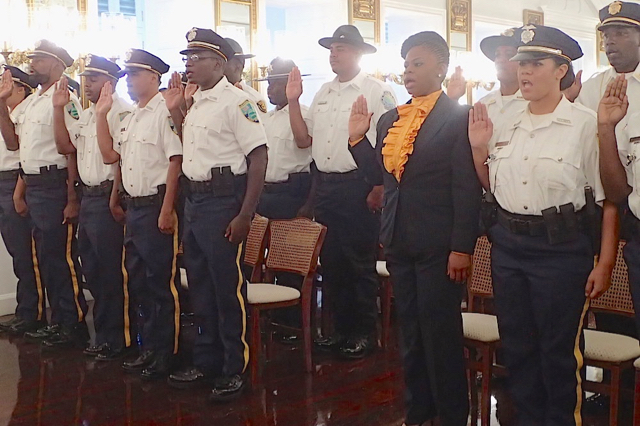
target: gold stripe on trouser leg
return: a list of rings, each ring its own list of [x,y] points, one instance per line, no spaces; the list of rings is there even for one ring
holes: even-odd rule
[[[177,270],[177,256],[179,247],[178,234],[178,220],[177,215],[174,210],[173,214],[175,225],[175,229],[173,233],[173,254],[171,275],[170,284],[170,289],[174,299],[174,330],[175,328],[174,337],[174,354],[178,353],[178,347],[180,327],[180,307],[177,289],[175,285],[175,281]]]
[[[125,347],[130,347],[131,343],[130,325],[129,308],[130,300],[128,284],[129,277],[126,268],[125,263],[126,249],[123,243],[122,251],[122,255],[121,268],[123,279],[123,291],[124,323],[124,331]],[[124,231],[126,234],[126,225]]]
[[[244,298],[241,292],[241,290],[243,283],[243,276],[241,268],[240,261],[242,250],[243,243],[240,243],[238,247],[236,259],[236,264],[238,273],[237,296],[240,306],[242,313],[242,327],[241,340],[244,347],[244,361],[243,374],[249,362],[249,347],[246,341],[246,311]]]
[[[578,330],[575,341],[574,350],[574,355],[577,363],[576,374],[577,385],[576,388],[577,401],[574,413],[574,418],[576,426],[582,426],[582,417],[581,412],[583,401],[583,395],[581,371],[584,364],[584,360],[582,352],[580,350],[580,338],[582,334],[584,319],[590,305],[590,299],[586,298],[579,324]]]
[[[39,263],[37,257],[35,240],[31,236],[31,246],[33,269],[34,271],[36,287],[38,295],[37,317],[37,321],[41,321],[43,318],[44,293],[41,280],[41,276],[39,268]]]
[[[80,305],[78,295],[79,297],[80,288],[73,260],[71,254],[71,250],[73,235],[73,225],[69,223],[67,226],[66,258],[69,269],[73,288],[74,297],[74,301],[76,305],[78,316],[78,322],[82,322],[84,319],[84,314]]]

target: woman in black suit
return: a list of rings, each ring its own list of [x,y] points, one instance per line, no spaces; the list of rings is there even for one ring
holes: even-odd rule
[[[385,200],[382,216],[381,238],[394,287],[401,329],[407,401],[406,425],[423,425],[438,417],[443,426],[466,426],[469,408],[463,349],[463,334],[460,307],[465,282],[471,265],[471,258],[478,233],[481,188],[476,175],[467,133],[468,111],[447,97],[441,89],[449,60],[449,49],[443,38],[433,32],[421,32],[410,37],[402,44],[401,55],[405,59],[404,85],[413,98],[408,103],[386,113],[379,119],[375,149],[364,136],[371,123],[365,99],[361,97],[353,104],[349,125],[350,149],[359,166],[373,185],[384,184]]]

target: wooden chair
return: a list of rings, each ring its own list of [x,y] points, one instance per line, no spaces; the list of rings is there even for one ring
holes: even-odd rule
[[[491,379],[495,368],[494,363],[495,353],[500,344],[497,320],[496,316],[474,311],[476,307],[475,298],[493,298],[493,291],[491,273],[491,262],[490,257],[491,245],[485,236],[481,236],[477,241],[474,252],[472,273],[468,283],[468,312],[462,312],[465,345],[468,350],[467,367],[469,371],[472,406],[477,408],[477,393],[475,377],[477,372],[482,372],[480,407],[481,426],[489,426],[491,409]],[[484,302],[480,306],[484,309]]]
[[[608,384],[590,381],[585,381],[583,388],[588,391],[609,395],[610,399],[609,426],[614,426],[618,425],[619,403],[621,391],[620,377],[623,370],[633,368],[634,362],[640,355],[640,342],[636,339],[627,336],[586,329],[584,333],[585,339],[585,364],[611,371],[611,378]],[[628,270],[623,257],[623,249],[625,242],[621,241],[619,244],[616,262],[612,275],[612,284],[608,291],[599,298],[591,301],[591,311],[618,314],[633,317],[634,313],[633,304],[629,286]]]
[[[260,315],[263,311],[301,305],[303,343],[305,359],[305,368],[308,373],[313,371],[312,359],[311,304],[314,279],[319,255],[326,232],[326,227],[320,224],[305,218],[297,218],[290,220],[274,220],[269,223],[268,247],[265,263],[265,283],[250,283],[247,290],[251,322],[250,339],[250,359],[251,381],[254,386],[258,383],[261,351],[262,347],[261,338]],[[288,287],[272,284],[276,272],[288,272],[297,274],[304,277],[301,291]]]
[[[267,231],[270,220],[257,214],[253,218],[248,236],[245,244],[244,253],[244,264],[251,267],[251,273],[249,279],[250,282],[258,282],[262,280],[262,271],[265,253]]]
[[[381,314],[381,345],[383,348],[387,348],[389,339],[391,319],[391,309],[393,290],[389,272],[387,268],[385,260],[378,260],[376,266],[377,273],[380,281],[379,294]]]
[[[634,416],[633,425],[640,425],[640,357],[634,363],[634,367],[636,371],[635,376],[635,381],[634,402]]]

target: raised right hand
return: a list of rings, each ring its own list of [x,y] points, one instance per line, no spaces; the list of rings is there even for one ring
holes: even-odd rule
[[[11,95],[13,91],[13,84],[12,75],[9,69],[6,69],[1,78],[0,83],[0,100],[7,100]]]
[[[368,111],[366,99],[363,95],[360,95],[353,104],[352,107],[348,125],[349,140],[354,142],[363,137],[369,131],[371,119],[373,113]]]
[[[96,113],[101,115],[105,115],[111,110],[113,103],[113,97],[112,99],[113,91],[113,87],[111,82],[106,82],[103,86],[101,90],[100,96],[96,105]]]
[[[70,101],[70,93],[68,83],[68,79],[63,75],[55,84],[55,90],[52,97],[53,108],[60,108],[66,106]]]
[[[618,124],[626,114],[628,109],[629,103],[628,98],[626,94],[627,90],[627,81],[624,75],[620,75],[614,80],[609,83],[601,100],[598,107],[598,124],[603,125],[609,125],[614,126]]]
[[[471,148],[487,148],[493,134],[493,125],[488,115],[487,109],[485,105],[479,102],[474,105],[474,106],[469,112],[469,123],[468,132]]]
[[[165,99],[167,109],[174,110],[182,107],[185,102],[184,87],[183,87],[180,74],[177,72],[173,72],[168,88],[163,94]]]
[[[289,102],[298,101],[303,92],[302,79],[301,74],[297,66],[293,68],[288,77],[286,89],[286,95]]]
[[[574,102],[579,95],[581,91],[582,85],[581,79],[582,73],[582,69],[576,74],[574,83],[568,88],[563,91],[564,95],[566,96],[569,101]]]

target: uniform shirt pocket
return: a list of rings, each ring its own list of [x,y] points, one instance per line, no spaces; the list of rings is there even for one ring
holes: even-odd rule
[[[551,144],[545,144],[539,151],[538,159],[536,169],[536,176],[545,180],[545,183],[548,188],[558,190],[575,190],[581,182],[580,176],[582,161],[582,151],[579,145]]]
[[[503,182],[497,178],[501,166],[506,167],[505,163],[513,160],[512,156],[514,149],[514,143],[511,142],[506,145],[499,147],[495,147],[492,151],[487,161],[489,168],[490,187],[495,190],[496,187],[501,185]]]

